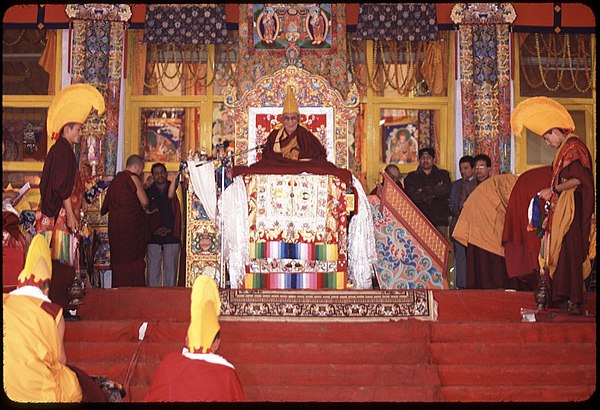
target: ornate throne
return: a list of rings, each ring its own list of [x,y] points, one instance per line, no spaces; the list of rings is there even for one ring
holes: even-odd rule
[[[272,127],[278,123],[286,95],[286,86],[290,85],[297,99],[301,114],[301,123],[314,133],[320,139],[327,151],[329,161],[342,168],[348,168],[348,136],[357,113],[359,96],[356,86],[352,87],[345,101],[340,93],[331,86],[326,79],[294,66],[289,66],[269,76],[265,76],[258,80],[253,89],[247,91],[239,100],[235,100],[236,89],[232,87],[225,88],[225,104],[233,110],[235,121],[235,147],[238,152],[250,150],[265,142]],[[256,151],[250,151],[247,156],[235,161],[237,165],[251,164],[256,161]]]
[[[289,175],[283,174],[262,175],[248,174],[243,176],[248,202],[248,241],[249,260],[238,274],[244,278],[236,283],[230,268],[231,286],[247,288],[291,288],[310,289],[325,288],[342,289],[346,287],[347,275],[347,241],[348,211],[346,197],[347,184],[334,175],[316,175],[308,173]],[[290,86],[296,97],[301,115],[300,123],[313,132],[326,148],[328,160],[341,168],[347,168],[349,134],[358,110],[358,92],[354,86],[346,99],[322,77],[295,66],[289,66],[257,81],[255,86],[236,100],[236,89],[232,87],[225,88],[225,104],[231,111],[235,120],[235,151],[242,154],[235,158],[236,165],[249,165],[261,158],[255,148],[265,142],[269,133],[278,122],[286,96],[286,86]],[[219,232],[201,226],[192,198],[187,214],[188,232],[203,231],[207,233],[205,241],[209,245],[208,236],[212,237]],[[188,261],[187,283],[191,283],[202,270],[198,263],[213,266],[216,259],[201,261],[188,244]]]

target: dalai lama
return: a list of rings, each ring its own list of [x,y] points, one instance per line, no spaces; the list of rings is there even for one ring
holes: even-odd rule
[[[268,136],[263,148],[262,159],[249,167],[239,166],[233,168],[233,176],[249,173],[254,174],[297,174],[304,172],[321,175],[329,174],[337,176],[348,185],[351,180],[351,172],[345,169],[339,168],[327,160],[327,152],[317,137],[306,128],[300,124],[300,114],[297,102],[290,87],[288,85],[286,99],[281,117],[282,124],[278,124]]]

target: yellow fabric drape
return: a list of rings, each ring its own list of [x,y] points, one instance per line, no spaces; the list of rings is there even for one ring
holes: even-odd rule
[[[39,65],[47,72],[49,76],[48,89],[48,94],[53,96],[55,87],[56,61],[57,34],[55,30],[46,30],[46,45],[44,50],[38,62]]]
[[[575,212],[575,204],[574,193],[577,188],[572,188],[567,190],[562,191],[555,206],[552,224],[552,230],[549,234],[548,248],[545,263],[548,268],[549,275],[552,279],[556,270],[563,240],[565,235],[572,223]],[[591,224],[589,249],[588,256],[583,263],[583,279],[587,278],[591,272],[591,261],[595,256],[595,225]]]
[[[443,50],[443,46],[441,41],[434,42],[428,42],[424,55],[421,67],[421,73],[424,79],[427,83],[432,96],[441,96],[445,94],[444,92],[446,87],[446,78],[444,75],[445,68]]]
[[[144,89],[144,79],[146,68],[146,59],[147,49],[146,45],[143,41],[144,34],[142,30],[134,30],[134,43],[132,55],[132,94],[137,95],[143,95]]]
[[[504,256],[504,249],[502,245],[502,237],[507,206],[510,195],[518,176],[511,174],[500,174],[492,177],[480,184],[467,199],[453,232],[453,238],[465,246],[471,244],[500,256]]]

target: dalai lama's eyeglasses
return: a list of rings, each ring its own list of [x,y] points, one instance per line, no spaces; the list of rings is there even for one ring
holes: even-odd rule
[[[285,115],[284,117],[283,115],[283,120],[286,121],[297,121],[298,119],[299,118],[295,115]]]

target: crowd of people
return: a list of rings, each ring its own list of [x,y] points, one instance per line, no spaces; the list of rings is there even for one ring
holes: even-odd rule
[[[454,249],[454,288],[512,287],[532,290],[529,282],[521,280],[516,286],[503,258],[476,240],[484,237],[517,246],[519,242],[518,235],[527,229],[523,222],[511,225],[517,216],[511,203],[534,196],[533,205],[547,204],[547,212],[534,227],[542,238],[541,271],[552,285],[550,305],[570,314],[581,314],[585,278],[591,273],[589,248],[594,196],[591,155],[583,142],[575,135],[573,119],[563,106],[546,97],[529,98],[517,106],[512,114],[512,126],[517,134],[525,127],[537,134],[556,151],[550,174],[525,173],[521,183],[515,175],[490,176],[491,160],[486,154],[460,157],[459,163],[460,177],[452,183],[449,172],[435,165],[436,151],[431,146],[418,150],[418,167],[403,178],[397,166],[390,164],[384,169],[446,240],[452,240]],[[48,130],[56,141],[47,155],[40,182],[40,207],[36,215],[37,234],[29,244],[23,268],[18,277],[16,289],[3,295],[4,342],[4,384],[7,395],[14,401],[106,401],[106,395],[86,373],[67,364],[63,343],[65,320],[75,319],[69,312],[68,287],[74,278],[73,239],[79,228],[79,216],[83,191],[73,147],[81,139],[82,125],[92,110],[104,111],[104,100],[95,88],[78,83],[65,88],[55,98],[48,112]],[[110,183],[100,212],[107,214],[113,286],[175,286],[180,253],[181,209],[176,193],[179,175],[169,181],[165,164],[157,163],[152,166],[150,179],[142,181],[145,160],[137,154],[126,159],[125,167]],[[165,357],[154,376],[146,401],[244,401],[243,389],[233,365],[216,353],[221,341],[219,321],[221,306],[217,284],[209,276],[201,275],[195,280],[191,293],[190,320],[183,351]],[[317,172],[332,173],[348,178],[349,171],[340,169],[327,161],[326,152],[318,138],[300,124],[300,112],[289,87],[281,124],[267,137],[262,160],[250,167],[239,167],[233,173],[268,172],[274,167],[282,167],[293,174],[309,166]],[[488,221],[485,216],[503,211],[511,229],[503,229],[505,222]],[[515,255],[510,264],[531,266],[531,253],[524,247],[522,264]]]

